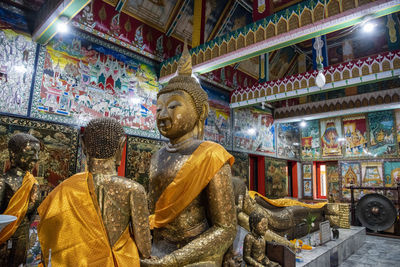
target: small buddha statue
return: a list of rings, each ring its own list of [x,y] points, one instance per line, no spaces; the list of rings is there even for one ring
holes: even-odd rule
[[[150,168],[149,195],[150,225],[153,230],[152,258],[141,260],[142,266],[221,266],[224,254],[233,242],[236,232],[236,215],[231,178],[231,167],[234,158],[221,146],[213,142],[203,141],[204,123],[208,113],[208,99],[207,95],[198,82],[192,75],[191,68],[191,58],[185,46],[178,68],[178,75],[170,80],[168,84],[159,91],[157,99],[157,113],[156,117],[158,129],[162,135],[169,139],[168,144],[153,155]]]
[[[269,260],[266,254],[266,239],[264,238],[265,234],[268,230],[268,219],[261,214],[256,212],[252,212],[249,217],[250,232],[245,236],[243,248],[243,257],[245,262],[250,266],[258,267],[267,266],[281,266],[277,263]]]
[[[118,176],[117,171],[126,139],[123,128],[114,118],[98,118],[90,121],[85,129],[83,136],[83,150],[88,160],[88,168],[89,172],[79,173],[65,180],[52,191],[38,208],[40,219],[38,234],[46,267],[48,264],[48,260],[51,248],[51,263],[55,266],[140,266],[140,257],[146,258],[150,256],[151,244],[151,238],[148,218],[149,216],[146,192],[140,184],[127,178]]]
[[[33,170],[39,158],[40,146],[40,141],[28,133],[17,133],[12,136],[8,143],[9,156],[11,167],[0,179],[0,213],[16,216],[17,220],[9,225],[0,232],[0,266],[18,266],[26,263],[26,256],[29,243],[29,227],[34,217],[39,201],[39,195],[38,184],[36,180],[30,172]]]

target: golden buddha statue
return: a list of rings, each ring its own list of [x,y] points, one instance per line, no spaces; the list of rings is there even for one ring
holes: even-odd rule
[[[257,267],[270,266],[277,267],[281,265],[269,260],[266,254],[266,240],[264,236],[268,231],[268,219],[261,214],[256,212],[252,212],[249,217],[249,221],[250,231],[245,237],[243,245],[243,258],[247,265]]]
[[[0,179],[0,213],[17,216],[17,220],[9,225],[0,232],[0,266],[18,266],[26,263],[26,255],[29,243],[29,227],[34,216],[39,202],[39,193],[37,181],[30,172],[33,170],[39,158],[40,144],[39,140],[31,135],[24,133],[17,133],[10,138],[8,145],[11,167]]]
[[[83,137],[83,149],[88,160],[88,168],[89,172],[79,173],[67,179],[55,188],[47,197],[38,209],[41,220],[38,229],[38,233],[43,255],[47,265],[51,248],[51,261],[54,266],[140,266],[139,256],[145,258],[150,257],[151,245],[151,238],[148,217],[149,217],[146,193],[143,186],[131,180],[117,175],[117,171],[126,139],[123,128],[115,119],[109,118],[92,119],[85,129]]]
[[[178,71],[179,75],[171,79],[166,87],[160,90],[157,101],[157,125],[161,134],[169,139],[169,143],[152,156],[150,171],[149,194],[150,227],[154,229],[153,236],[152,258],[141,260],[142,266],[221,266],[224,254],[233,242],[236,232],[236,215],[231,178],[231,165],[234,159],[223,147],[213,142],[203,141],[204,122],[208,114],[208,99],[207,95],[195,78],[191,76],[191,59],[186,47],[180,61]]]

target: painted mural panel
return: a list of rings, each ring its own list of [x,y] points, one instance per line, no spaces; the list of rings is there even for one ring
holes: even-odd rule
[[[369,130],[370,134],[369,138],[369,152],[371,156],[390,156],[396,154],[396,142],[394,132],[394,120],[393,111],[385,111],[370,113],[368,114]]]
[[[328,119],[320,120],[321,134],[321,143],[322,157],[333,157],[342,156],[342,143],[341,141],[343,138],[340,118],[334,118]]]
[[[306,127],[299,128],[301,129],[301,156],[303,160],[319,158],[320,154],[320,141],[319,126],[319,122],[318,120],[315,120],[311,121],[307,121],[307,123]]]
[[[232,167],[232,176],[236,176],[246,181],[246,184],[249,188],[249,158],[247,153],[233,152],[229,152],[234,156],[235,160],[235,161]]]
[[[150,65],[140,62],[133,53],[121,54],[122,50],[98,40],[94,44],[94,39],[84,34],[72,35],[55,38],[44,48],[40,51],[37,74],[35,85],[32,109],[32,117],[71,124],[84,125],[92,118],[105,116],[116,118],[125,127],[125,131],[129,134],[142,135],[148,137],[159,137],[155,122],[156,104],[156,95],[159,88],[154,68]]]
[[[342,190],[342,199],[350,201],[351,197],[351,190],[349,189],[344,188],[353,184],[354,185],[361,185],[361,170],[360,165],[357,161],[357,163],[353,162],[342,162],[340,163],[341,167],[341,176],[342,182],[341,180]],[[359,190],[354,190],[354,195],[355,199],[358,199],[360,194]]]
[[[151,159],[152,155],[160,149],[163,145],[162,141],[155,140],[129,136],[127,142],[126,167],[125,176],[134,180],[143,185],[148,193],[148,188],[150,167]]]
[[[74,174],[76,170],[78,137],[78,130],[72,127],[23,119],[10,117],[0,116],[0,163],[3,171],[7,170],[9,157],[7,146],[10,137],[14,134],[20,132],[26,132],[36,137],[40,142],[41,150],[39,156],[38,168],[34,171],[34,175],[37,176],[38,180],[41,184],[47,184],[51,187],[57,186],[59,182]]]
[[[270,198],[282,198],[288,195],[288,170],[287,161],[276,160],[267,158],[265,161],[265,169],[266,173],[265,175],[266,179],[265,184],[266,196]]]
[[[298,123],[278,123],[277,144],[277,153],[278,157],[291,158],[295,159],[299,158],[300,144],[300,132],[299,128]]]
[[[314,197],[313,196],[313,192],[312,185],[313,187],[312,180],[312,168],[313,168],[312,164],[304,164],[302,165],[303,183],[303,197],[310,198]]]
[[[340,202],[340,195],[341,189],[340,191],[339,173],[339,169],[337,164],[327,164],[326,167],[327,173],[328,193],[328,200],[331,202]]]
[[[37,45],[27,36],[17,33],[10,29],[0,30],[0,112],[8,113],[27,116],[29,103],[30,91],[34,69],[36,50]]]
[[[234,146],[236,149],[248,151],[257,151],[272,155],[275,155],[275,128],[273,124],[273,118],[271,113],[267,111],[253,108],[234,109],[234,127],[233,138]]]
[[[389,161],[385,161],[384,164],[384,180],[385,186],[391,187],[395,187],[400,181],[400,161],[392,161],[394,162]]]
[[[203,85],[203,89],[207,92],[208,96],[209,104],[209,113],[207,118],[205,122],[204,135],[204,139],[213,141],[218,143],[226,147],[229,147],[231,143],[231,124],[229,102],[229,93],[225,93],[211,88]]]
[[[366,120],[364,115],[357,116],[344,118],[343,119],[343,129],[345,138],[345,142],[344,146],[345,148],[344,152],[346,157],[355,157],[366,156],[368,151],[367,148],[367,142],[368,138],[367,137]]]
[[[362,185],[365,186],[382,186],[384,185],[383,176],[382,163],[380,162],[363,162],[361,163],[362,173]]]

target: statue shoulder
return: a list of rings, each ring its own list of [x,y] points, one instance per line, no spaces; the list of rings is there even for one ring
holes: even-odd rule
[[[113,178],[113,181],[118,184],[123,186],[125,190],[127,190],[131,192],[136,192],[140,193],[145,192],[145,190],[143,186],[137,182],[122,176],[118,176]]]

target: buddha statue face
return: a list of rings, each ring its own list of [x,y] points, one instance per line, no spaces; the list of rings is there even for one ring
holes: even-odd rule
[[[18,149],[10,150],[10,156],[11,166],[14,167],[18,167],[25,171],[32,171],[39,159],[40,145],[40,143],[35,141],[28,141],[27,143]]]
[[[256,234],[260,235],[260,236],[265,234],[265,233],[268,229],[268,219],[266,218],[262,218],[260,222],[256,225],[255,230]]]
[[[170,92],[159,95],[157,102],[157,114],[156,116],[158,129],[162,135],[170,139],[172,142],[183,137],[189,138],[197,134],[196,127],[199,118],[192,97],[187,92],[180,90]],[[183,138],[182,141],[187,138]]]

